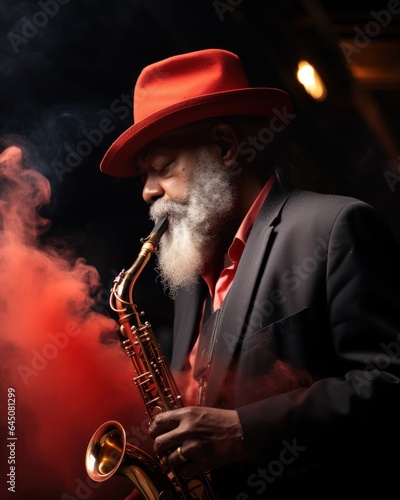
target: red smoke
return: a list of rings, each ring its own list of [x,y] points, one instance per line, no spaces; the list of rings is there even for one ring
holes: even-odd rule
[[[100,286],[98,272],[81,258],[71,262],[52,248],[42,248],[38,235],[47,229],[49,222],[37,216],[39,208],[50,201],[50,186],[48,180],[32,169],[24,168],[22,149],[10,146],[0,156],[0,341],[1,373],[0,386],[1,470],[0,497],[19,499],[122,499],[133,487],[123,478],[112,478],[100,487],[88,479],[84,464],[85,450],[91,436],[98,426],[108,419],[118,419],[135,437],[138,445],[145,440],[144,408],[132,381],[134,371],[118,340],[106,344],[100,342],[100,336],[108,332],[116,332],[118,327],[114,320],[93,310],[95,290]],[[8,417],[7,397],[9,387],[15,392],[15,448],[10,454]],[[7,483],[12,463],[15,468],[15,493],[8,490],[12,483]]]

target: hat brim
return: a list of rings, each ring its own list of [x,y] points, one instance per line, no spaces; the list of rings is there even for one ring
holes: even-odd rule
[[[282,90],[271,88],[251,88],[234,90],[205,95],[182,101],[177,104],[164,108],[131,126],[116,139],[107,151],[102,160],[100,166],[101,172],[117,177],[132,177],[137,175],[135,158],[141,149],[159,137],[179,127],[199,120],[221,116],[253,116],[269,118],[275,115],[274,111],[291,111],[291,100],[288,94]]]

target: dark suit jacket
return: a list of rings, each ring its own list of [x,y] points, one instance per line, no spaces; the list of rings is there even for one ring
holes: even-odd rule
[[[275,185],[260,212],[250,234],[233,283],[222,307],[209,375],[205,406],[237,408],[247,444],[260,453],[260,464],[241,464],[233,482],[231,472],[227,489],[227,471],[218,471],[227,498],[252,498],[259,498],[277,489],[291,493],[291,484],[298,493],[301,487],[310,494],[309,487],[340,492],[344,482],[352,481],[354,491],[368,490],[374,481],[388,485],[389,467],[397,468],[400,461],[389,457],[389,451],[399,452],[400,421],[398,408],[400,400],[400,249],[394,237],[378,213],[368,205],[352,198],[303,191],[285,192]],[[181,292],[176,301],[172,369],[181,370],[196,335],[205,288],[201,283],[193,292]]]

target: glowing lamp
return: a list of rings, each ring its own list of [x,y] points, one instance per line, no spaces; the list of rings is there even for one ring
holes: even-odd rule
[[[325,99],[327,93],[326,88],[323,82],[315,68],[307,61],[303,60],[298,63],[297,78],[304,87],[307,93],[312,96],[315,100],[321,101]]]

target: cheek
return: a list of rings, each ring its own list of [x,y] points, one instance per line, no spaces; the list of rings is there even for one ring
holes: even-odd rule
[[[190,183],[186,177],[187,176],[182,176],[178,178],[173,178],[169,179],[164,182],[164,189],[169,199],[179,202],[183,203],[187,201],[189,197],[189,189]]]
[[[165,192],[170,199],[176,201],[183,203],[187,202],[189,198],[192,184],[197,168],[195,153],[191,151],[177,159],[171,177],[168,177],[163,180],[163,185]]]

